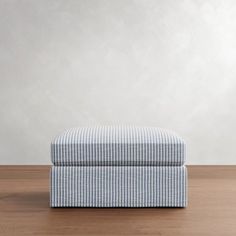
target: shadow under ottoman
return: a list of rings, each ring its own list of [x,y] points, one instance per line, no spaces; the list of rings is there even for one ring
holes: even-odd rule
[[[52,161],[54,165],[51,170],[51,195],[50,203],[51,207],[186,207],[187,203],[187,170],[184,165],[185,159],[185,144],[182,138],[172,132],[156,128],[152,128],[115,126],[107,127],[82,127],[69,130],[58,136],[51,144],[51,151]]]

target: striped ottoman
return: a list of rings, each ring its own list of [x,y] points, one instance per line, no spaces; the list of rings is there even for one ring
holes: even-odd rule
[[[102,126],[98,127],[84,127],[71,129],[56,137],[51,144],[51,157],[53,165],[51,169],[51,186],[50,203],[51,207],[186,207],[187,203],[187,170],[184,165],[185,161],[185,144],[182,138],[172,132],[157,128],[146,127]]]

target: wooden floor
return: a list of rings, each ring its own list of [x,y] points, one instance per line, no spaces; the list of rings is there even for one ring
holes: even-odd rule
[[[49,166],[0,166],[0,235],[8,235],[12,236],[17,235],[98,235],[168,235],[174,236],[195,235],[213,235],[232,236],[236,235],[236,166],[189,166],[189,204],[187,208],[111,208],[102,209],[92,208],[57,208],[51,209],[49,206]]]

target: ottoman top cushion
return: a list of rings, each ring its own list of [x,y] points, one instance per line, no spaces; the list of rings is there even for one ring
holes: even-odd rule
[[[96,127],[86,127],[74,128],[66,131],[54,139],[51,144],[51,157],[53,165],[68,166],[147,166],[179,166],[184,164],[185,160],[185,143],[183,139],[171,131],[164,130],[159,128],[149,127],[119,126],[100,126]]]

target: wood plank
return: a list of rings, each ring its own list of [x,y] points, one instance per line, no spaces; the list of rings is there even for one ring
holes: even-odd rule
[[[236,166],[188,166],[189,176],[189,204],[187,208],[92,208],[59,208],[51,209],[49,206],[49,166],[0,166],[0,235],[88,235],[173,235],[177,236],[192,235],[236,235]]]

